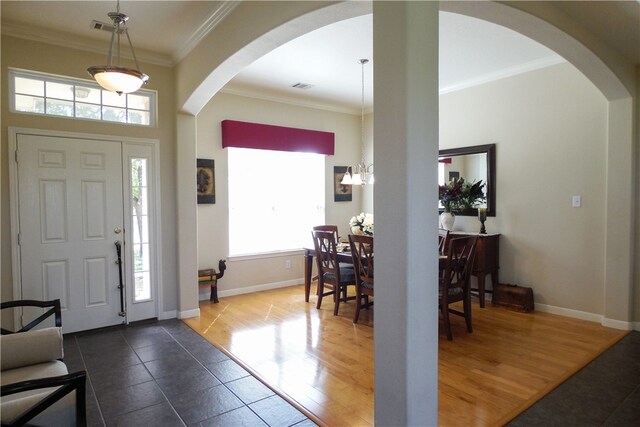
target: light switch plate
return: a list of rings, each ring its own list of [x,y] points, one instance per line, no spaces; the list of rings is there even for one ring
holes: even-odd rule
[[[577,195],[573,195],[575,196],[572,196],[572,207],[577,208],[581,207],[581,196]]]

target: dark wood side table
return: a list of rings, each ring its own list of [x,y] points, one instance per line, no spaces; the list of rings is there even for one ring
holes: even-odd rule
[[[485,281],[487,274],[491,275],[492,290],[498,285],[499,257],[499,242],[500,234],[484,234],[474,233],[452,232],[451,237],[471,235],[478,235],[479,238],[477,242],[475,260],[472,275],[477,278],[478,288],[471,290],[478,293],[479,303],[482,309],[485,305]]]

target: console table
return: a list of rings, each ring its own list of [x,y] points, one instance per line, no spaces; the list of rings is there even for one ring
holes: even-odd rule
[[[478,289],[472,289],[472,291],[477,291],[479,300],[480,307],[485,307],[485,281],[486,275],[490,274],[491,278],[492,288],[495,289],[498,284],[499,258],[499,240],[500,234],[487,234],[456,232],[451,232],[450,236],[454,238],[458,236],[478,235],[479,238],[477,242],[474,266],[472,273],[477,279],[478,285]]]

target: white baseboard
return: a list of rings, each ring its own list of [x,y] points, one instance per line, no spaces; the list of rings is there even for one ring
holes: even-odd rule
[[[598,314],[592,313],[576,310],[566,308],[543,304],[535,303],[535,310],[564,316],[584,320],[600,323],[603,321],[603,316]]]
[[[633,323],[631,322],[622,321],[613,319],[603,318],[602,323],[603,326],[622,330],[633,330]]]
[[[638,329],[640,322],[636,322],[635,327],[632,322],[629,322],[605,318],[603,315],[571,309],[538,303],[535,303],[535,310],[564,316],[598,323],[603,326],[623,330],[627,330]]]
[[[304,282],[304,278],[299,278],[280,282],[276,282],[239,288],[224,290],[218,290],[218,297],[226,297],[250,293],[269,290],[298,285]],[[199,293],[199,300],[208,300],[210,295],[210,288],[202,288]]]
[[[170,311],[166,311],[161,313],[158,319],[159,320],[163,320],[172,319],[177,317],[177,312],[176,310],[172,310]]]
[[[179,311],[177,314],[178,319],[184,319],[189,318],[196,317],[200,316],[200,309],[199,308],[195,309],[182,311]]]

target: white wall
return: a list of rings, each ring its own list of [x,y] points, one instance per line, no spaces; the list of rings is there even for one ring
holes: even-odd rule
[[[227,152],[222,148],[220,122],[226,119],[335,132],[335,156],[326,156],[326,223],[338,225],[341,237],[349,234],[348,222],[351,217],[361,212],[363,200],[361,188],[354,188],[352,202],[334,202],[333,185],[333,167],[357,163],[360,158],[360,116],[327,111],[262,100],[224,93],[218,93],[197,116],[197,157],[215,159],[215,178],[216,204],[198,205],[198,269],[217,267],[218,260],[228,258],[228,205],[227,182]],[[303,276],[303,258],[301,254],[290,255],[244,260],[228,260],[224,278],[219,282],[219,291],[221,295],[252,290],[261,285],[283,285],[300,284]],[[200,299],[208,298],[208,290],[202,289]],[[285,260],[291,260],[291,269],[285,269]]]
[[[500,282],[533,287],[535,302],[590,313],[603,314],[605,234],[605,207],[606,171],[607,103],[602,93],[569,63],[555,66],[449,94],[440,97],[440,147],[445,148],[496,143],[497,171],[497,216],[488,219],[486,225],[488,233],[501,233]],[[454,229],[477,231],[480,224],[474,217],[457,217]],[[571,208],[571,195],[582,195],[582,208]]]

